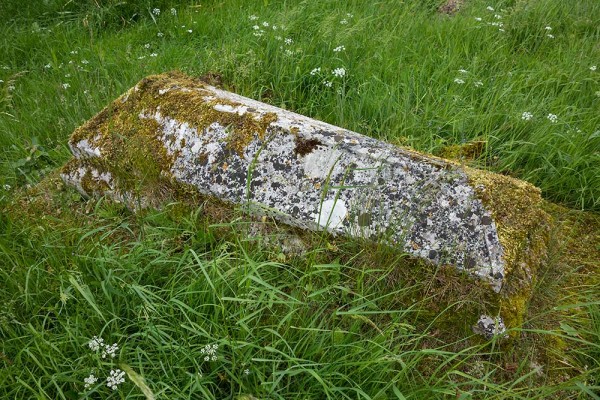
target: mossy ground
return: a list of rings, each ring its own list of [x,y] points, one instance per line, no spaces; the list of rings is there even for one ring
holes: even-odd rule
[[[496,340],[477,344],[466,322],[448,331],[474,303],[462,299],[463,278],[445,270],[422,270],[423,276],[406,276],[407,260],[385,248],[316,237],[303,257],[288,257],[246,235],[248,223],[240,214],[209,201],[186,204],[184,199],[165,199],[168,206],[135,214],[108,199],[85,199],[61,184],[55,171],[72,157],[66,144],[72,131],[145,76],[178,69],[195,76],[203,75],[231,91],[387,141],[438,154],[446,147],[485,140],[486,149],[474,165],[529,181],[542,189],[543,198],[576,209],[599,211],[600,162],[598,49],[600,9],[599,1],[470,0],[451,17],[436,12],[442,1],[317,2],[251,1],[31,1],[2,0],[0,4],[0,203],[0,398],[140,398],[142,390],[130,377],[114,392],[103,381],[109,370],[125,363],[140,374],[157,398],[313,398],[585,399],[597,396],[600,376],[599,225],[597,215],[546,204],[551,219],[549,255],[538,270],[517,345]],[[86,346],[95,334],[120,345],[118,357],[107,361]],[[202,348],[219,343],[218,361],[203,362]],[[93,371],[101,380],[86,391],[83,380]],[[343,78],[332,74],[337,67],[346,69]],[[213,226],[206,217],[213,214],[220,223]],[[463,151],[459,163],[471,164]]]

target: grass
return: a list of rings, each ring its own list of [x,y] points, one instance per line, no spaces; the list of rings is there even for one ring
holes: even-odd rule
[[[315,398],[381,399],[478,398],[599,398],[600,388],[600,300],[598,286],[600,183],[600,69],[592,70],[600,61],[600,4],[596,1],[471,1],[453,18],[435,13],[439,2],[286,2],[274,1],[139,2],[47,0],[44,4],[3,1],[0,11],[0,147],[0,283],[0,398]],[[53,171],[71,158],[66,143],[72,130],[146,75],[175,69],[199,76],[209,73],[229,90],[394,143],[441,155],[448,146],[483,140],[487,147],[473,165],[525,179],[541,187],[546,199],[574,209],[548,205],[557,221],[548,261],[538,280],[518,342],[481,341],[460,318],[482,306],[462,292],[464,282],[445,271],[428,270],[413,278],[409,259],[381,247],[316,237],[304,256],[290,256],[247,235],[248,218],[233,212],[219,225],[205,217],[207,208],[178,204],[136,215],[105,199],[85,200],[61,185]],[[86,346],[94,335],[119,346],[116,357],[106,359]],[[110,369],[126,370],[127,379],[115,392],[105,386]],[[216,361],[204,361],[206,345],[218,344]],[[87,389],[83,381],[91,372],[100,379]],[[334,68],[345,68],[344,77],[334,77]]]

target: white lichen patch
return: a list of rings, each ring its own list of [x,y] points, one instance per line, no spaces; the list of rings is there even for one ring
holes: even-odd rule
[[[319,226],[334,231],[341,227],[348,214],[348,210],[343,201],[334,199],[327,199],[321,204],[320,213],[316,216],[315,220]]]
[[[221,112],[233,113],[237,114],[241,116],[247,113],[248,111],[248,107],[244,106],[234,106],[227,104],[217,104],[213,106],[214,109]]]
[[[82,158],[101,157],[102,153],[100,148],[98,145],[94,145],[100,140],[101,136],[102,135],[98,134],[90,140],[86,138],[79,141],[75,143],[69,143],[70,148],[75,157]]]

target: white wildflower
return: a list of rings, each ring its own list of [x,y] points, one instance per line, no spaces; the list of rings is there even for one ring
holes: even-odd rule
[[[87,65],[88,63],[89,65],[89,61],[85,59],[84,58],[81,62],[81,64]]]
[[[255,24],[252,28],[255,30],[260,30],[260,26],[256,25]]]
[[[253,35],[257,37],[262,37],[264,33],[264,31],[262,30],[257,31],[253,32]]]
[[[283,40],[284,39],[280,36],[275,36],[275,39],[279,41]]]
[[[193,32],[192,29],[187,30],[188,33],[192,33]]]
[[[335,68],[332,73],[334,76],[339,77],[343,77],[346,75],[346,71],[345,68],[341,67],[337,68]]]
[[[333,84],[331,81],[326,80],[324,81],[323,82],[324,86],[331,88]]]
[[[559,120],[558,119],[557,115],[551,113],[549,114],[548,114],[547,118],[550,122],[555,123]]]
[[[150,43],[146,43],[144,46],[144,48],[149,49],[151,47]]]
[[[502,16],[500,14],[496,14],[493,16],[497,19],[502,19]]]
[[[547,31],[551,31],[552,29],[552,27],[548,26],[547,25],[544,29]]]
[[[556,37],[552,34],[547,34],[546,36],[551,39],[553,39]]]
[[[322,68],[318,67],[311,70],[310,75],[314,75],[313,76],[319,73],[320,73],[321,69]]]
[[[477,87],[481,87],[483,86],[483,82],[481,81],[476,81],[475,83],[474,81],[474,86]]]
[[[245,369],[244,372],[245,375],[249,375],[250,374],[250,370],[249,369]]]
[[[531,120],[533,118],[533,114],[530,112],[526,112],[528,111],[524,112],[523,112],[521,116],[521,119],[527,121]]]
[[[480,17],[475,17],[475,20],[479,22],[483,21],[482,20],[482,18]]]
[[[84,380],[85,383],[84,388],[87,389],[93,385],[98,381],[98,378],[93,375],[95,374],[92,373],[86,378]]]
[[[258,20],[258,17],[255,15],[250,15],[249,18],[251,21]]]
[[[209,344],[210,345],[205,345],[201,350],[201,354],[205,354],[204,361],[216,361],[218,357],[217,356],[217,351],[220,345],[216,344],[211,345]]]
[[[107,358],[105,357],[110,356],[112,358],[114,358],[119,347],[118,346],[115,342],[113,345],[107,345],[105,346],[102,354],[102,358]]]
[[[288,49],[285,50],[285,55],[289,56],[293,56],[294,54],[294,52],[292,50]]]
[[[66,78],[70,78],[71,76],[71,74],[65,74],[64,77]]]
[[[177,16],[177,10],[175,8],[171,8],[170,10],[171,14],[175,16],[176,14]]]
[[[275,25],[273,25],[272,28],[273,30],[277,30],[279,28]]]
[[[157,37],[163,37],[164,35],[164,33],[160,32],[158,32],[157,35]]]
[[[69,53],[73,55],[79,54],[78,53],[78,51],[76,50],[74,50]]]
[[[353,14],[349,13],[348,13],[345,15],[349,18],[353,18],[355,16]]]
[[[597,70],[597,66],[595,65],[591,65],[589,69],[592,71],[596,71]]]
[[[147,57],[143,55],[141,56],[139,56],[138,59],[139,60],[145,59]]]
[[[454,83],[460,84],[464,84],[466,82],[463,79],[459,78],[455,78],[454,81]]]
[[[125,372],[120,370],[121,369],[115,369],[117,370],[112,370],[110,371],[110,375],[107,379],[107,386],[113,390],[116,390],[119,384],[123,383],[125,380],[124,378]]]
[[[151,52],[150,57],[156,57],[159,55],[156,53],[152,53]]]
[[[348,24],[348,23],[347,19],[342,19],[340,22],[340,24],[344,25]]]
[[[495,11],[493,7],[489,6],[488,6],[485,8],[489,11]]]
[[[8,91],[14,91],[16,87],[14,85],[10,85],[7,87]]]
[[[70,84],[68,83],[63,83],[62,85],[63,89],[67,89],[70,88]]]
[[[333,52],[340,52],[345,51],[345,46],[343,45],[341,45],[333,49]]]
[[[505,32],[505,29],[501,28],[497,30],[500,32]]]
[[[286,45],[290,45],[293,44],[293,39],[289,38],[285,38],[284,42]]]
[[[88,347],[93,351],[97,351],[105,345],[103,339],[96,336],[94,336],[88,343]]]
[[[160,9],[156,8],[155,7],[152,11],[152,15],[153,14],[157,16],[160,15]]]
[[[269,27],[269,23],[265,21],[262,23],[262,26],[267,27]]]
[[[468,72],[467,70],[463,69],[459,69],[458,72],[462,74],[467,74]]]
[[[51,64],[47,64],[43,67],[46,69],[50,69],[52,67]]]

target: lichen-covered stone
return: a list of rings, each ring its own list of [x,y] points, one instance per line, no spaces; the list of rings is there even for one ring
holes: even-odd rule
[[[483,338],[490,339],[494,337],[507,338],[509,336],[505,333],[506,331],[506,327],[503,320],[500,316],[494,318],[486,315],[481,315],[478,321],[473,327],[473,332],[481,335],[485,337]]]
[[[63,170],[63,179],[86,195],[104,193],[134,206],[153,204],[153,192],[173,181],[195,188],[199,192],[235,204],[247,206],[250,212],[267,215],[292,226],[381,241],[439,265],[451,264],[485,280],[498,292],[506,281],[507,272],[517,270],[516,263],[535,262],[518,255],[529,250],[527,240],[540,224],[540,190],[521,181],[463,167],[457,163],[397,147],[350,131],[209,86],[181,75],[171,73],[146,78],[74,133],[69,144],[76,159]]]

